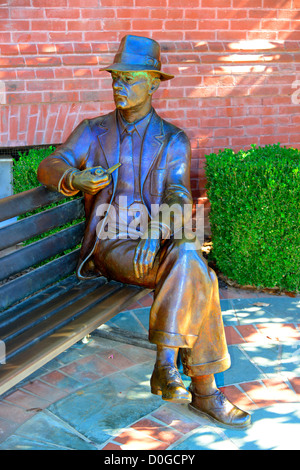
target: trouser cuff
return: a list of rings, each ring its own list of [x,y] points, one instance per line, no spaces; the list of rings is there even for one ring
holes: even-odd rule
[[[197,339],[197,335],[181,335],[177,333],[171,333],[162,331],[154,330],[149,330],[149,341],[152,343],[168,347],[181,348],[192,348],[194,344]]]
[[[219,373],[224,371],[230,368],[231,362],[229,353],[224,358],[214,361],[206,363],[201,364],[197,364],[187,365],[183,363],[183,370],[184,374],[190,377],[195,377],[203,375],[207,375]]]

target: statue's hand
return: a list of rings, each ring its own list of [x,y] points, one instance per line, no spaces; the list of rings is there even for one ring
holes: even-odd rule
[[[72,186],[76,189],[80,190],[86,193],[93,195],[110,184],[112,178],[110,174],[106,173],[104,169],[100,167],[94,168],[89,168],[85,170],[74,172],[72,179]]]
[[[152,230],[152,239],[150,233],[147,238],[142,238],[137,247],[135,251],[134,262],[134,271],[137,278],[141,278],[148,274],[152,268],[154,263],[155,258],[160,248],[160,235],[159,230],[155,235]]]

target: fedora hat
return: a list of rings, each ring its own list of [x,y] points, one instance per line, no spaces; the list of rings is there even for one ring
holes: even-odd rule
[[[115,71],[128,72],[139,71],[158,72],[162,81],[168,80],[175,77],[172,75],[161,72],[160,49],[159,45],[155,40],[145,37],[131,35],[127,35],[122,38],[117,54],[115,55],[114,62],[112,65],[99,69],[102,71],[106,71],[110,72]]]

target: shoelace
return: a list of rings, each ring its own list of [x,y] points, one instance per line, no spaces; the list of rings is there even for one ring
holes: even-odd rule
[[[192,392],[196,397],[203,398],[211,398],[209,397],[217,396],[218,400],[221,405],[227,400],[224,394],[218,389],[212,394],[210,395],[202,395],[195,392],[192,385],[189,388],[190,392]]]
[[[168,370],[168,376],[172,379],[178,380],[181,381],[181,377],[176,367],[172,366],[164,366],[160,368],[163,369]]]

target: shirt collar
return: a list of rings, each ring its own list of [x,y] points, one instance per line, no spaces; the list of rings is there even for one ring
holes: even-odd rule
[[[132,124],[137,132],[137,133],[142,140],[145,131],[149,122],[153,112],[153,108],[151,108],[150,112],[145,116],[141,119],[130,124]],[[121,136],[124,134],[129,123],[125,120],[119,111],[117,113],[117,118],[120,132]]]

